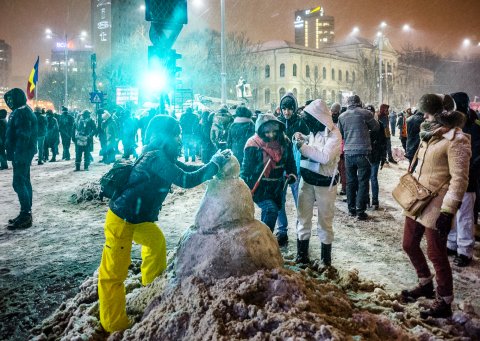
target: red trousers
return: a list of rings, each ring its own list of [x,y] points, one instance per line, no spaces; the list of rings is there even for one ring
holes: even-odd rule
[[[427,228],[411,218],[406,217],[404,228],[403,245],[403,249],[409,257],[417,273],[418,278],[427,278],[432,276],[424,254],[420,246],[424,234],[427,242],[427,256],[434,266],[437,285],[437,294],[442,297],[453,296],[453,285],[452,272],[448,258],[447,251],[447,236],[441,236],[435,229]]]

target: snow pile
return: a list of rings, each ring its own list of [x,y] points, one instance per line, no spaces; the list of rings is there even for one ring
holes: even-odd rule
[[[94,181],[88,182],[82,184],[76,188],[75,193],[72,194],[70,198],[70,202],[74,204],[78,204],[83,202],[92,201],[102,201],[100,196],[101,188],[99,181]]]
[[[283,260],[276,239],[270,231],[267,226],[254,218],[254,206],[249,188],[238,176],[240,167],[236,158],[232,156],[217,178],[211,181],[203,198],[197,213],[195,223],[183,236],[177,250],[173,267],[176,276],[180,279],[193,275],[206,280],[214,278],[226,278],[232,276],[241,276],[251,274],[261,269],[274,269],[283,265]]]

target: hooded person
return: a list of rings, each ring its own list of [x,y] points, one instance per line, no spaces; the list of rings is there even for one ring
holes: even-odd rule
[[[455,110],[445,110],[446,106],[452,109],[450,96],[440,96],[436,94],[424,94],[419,101],[419,110],[425,114],[425,121],[421,124],[420,135],[421,142],[418,150],[413,160],[414,164],[418,159],[418,164],[412,174],[420,184],[436,194],[423,210],[418,214],[414,216],[405,211],[405,219],[403,241],[403,248],[415,269],[420,283],[415,288],[408,290],[403,290],[401,294],[406,301],[416,300],[420,297],[434,298],[435,290],[437,295],[436,299],[428,309],[420,312],[421,318],[446,318],[452,315],[451,304],[453,300],[453,285],[452,272],[448,258],[447,249],[447,240],[456,214],[461,204],[468,185],[468,173],[471,154],[470,136],[461,131],[465,121],[465,115]],[[425,234],[428,256],[434,267],[437,286],[434,291],[433,278],[420,244]]]
[[[286,137],[284,124],[271,114],[264,114],[258,116],[255,126],[256,133],[249,138],[245,146],[244,155],[240,176],[246,183],[252,191],[253,200],[261,209],[261,219],[270,229],[273,233],[278,215],[278,212],[282,204],[283,188],[289,183],[294,183],[297,179],[297,174],[290,140]]]
[[[286,136],[292,141],[294,134],[298,132],[304,135],[308,135],[310,132],[308,127],[302,118],[298,115],[298,105],[296,97],[290,91],[281,98],[280,104],[281,114],[278,119],[285,124]],[[277,221],[277,240],[280,246],[286,246],[288,243],[288,221],[285,209],[285,205],[287,192],[287,188],[286,186],[283,194],[282,205],[280,209]],[[294,183],[289,185],[294,201],[296,208],[298,201],[298,191],[299,181],[298,180]],[[300,162],[301,156],[295,145],[293,145],[293,153],[298,174],[300,170]]]
[[[252,120],[252,113],[246,106],[240,106],[236,109],[234,121],[231,125],[229,129],[227,141],[227,148],[231,149],[233,153],[238,160],[241,166],[242,165],[244,154],[244,148],[247,141],[255,132],[255,125]]]
[[[32,226],[32,187],[30,179],[30,168],[33,157],[37,150],[37,136],[38,130],[37,119],[31,108],[27,104],[27,99],[25,94],[21,89],[15,88],[5,93],[4,98],[7,105],[12,111],[7,125],[6,134],[6,152],[7,160],[12,161],[13,171],[13,189],[17,194],[20,204],[20,214],[15,218],[9,220],[7,228],[11,229],[22,228],[27,228]]]
[[[73,115],[69,113],[68,108],[62,105],[62,112],[58,119],[59,130],[62,142],[63,149],[62,160],[70,160],[70,147],[72,139],[73,128],[75,121]]]
[[[470,135],[471,139],[471,151],[472,155],[470,161],[468,186],[462,200],[462,204],[459,209],[455,217],[453,227],[448,236],[447,250],[449,254],[454,256],[453,263],[460,267],[468,266],[472,260],[474,250],[475,238],[475,225],[474,212],[475,208],[476,194],[480,177],[480,125],[475,123],[477,118],[474,111],[470,109],[470,101],[468,95],[463,92],[451,93],[451,95],[456,104],[457,110],[465,115],[466,120],[463,132]]]
[[[229,128],[233,120],[227,108],[223,107],[216,113],[214,113],[212,126],[210,133],[210,138],[216,149],[225,150],[227,145],[228,135]]]
[[[112,116],[109,112],[105,110],[102,115],[102,128],[104,132],[105,136],[105,147],[103,151],[103,163],[108,164],[115,162],[115,156],[117,145],[118,134],[117,129],[117,125],[114,120]]]
[[[229,157],[228,151],[218,152],[213,156],[210,162],[204,165],[187,165],[177,160],[181,152],[182,144],[180,135],[181,129],[178,120],[166,115],[157,115],[150,122],[145,135],[146,144],[141,155],[132,170],[124,189],[115,195],[110,201],[104,228],[106,241],[103,250],[98,279],[99,311],[101,325],[108,333],[124,329],[130,325],[127,315],[124,282],[128,274],[132,241],[142,245],[142,284],[146,285],[150,283],[166,269],[166,244],[164,235],[156,223],[163,203],[173,184],[185,188],[192,188],[210,179],[225,165]]]
[[[0,170],[8,169],[8,165],[5,148],[6,131],[7,125],[7,121],[6,119],[7,115],[7,111],[4,109],[0,109]]]
[[[393,157],[391,145],[391,133],[389,125],[389,110],[390,106],[387,104],[381,104],[380,107],[378,115],[378,122],[382,123],[386,140],[386,150],[388,158],[388,160],[387,161],[393,164],[397,164],[397,162]]]
[[[82,154],[84,157],[84,170],[88,171],[91,158],[90,152],[91,146],[96,129],[95,124],[91,117],[91,112],[87,110],[84,110],[81,115],[78,116],[76,121],[74,127],[73,139],[75,143],[75,150],[76,154],[75,161],[75,171],[80,171],[80,166],[82,159]]]
[[[324,101],[320,99],[316,99],[304,108],[305,121],[311,133],[307,136],[300,133],[295,133],[295,143],[302,156],[300,172],[301,178],[300,182],[297,215],[297,263],[307,264],[310,262],[308,252],[311,233],[314,204],[316,202],[318,216],[317,231],[321,244],[321,260],[325,266],[331,266],[331,246],[334,238],[333,227],[333,221],[336,195],[337,191],[336,186],[338,181],[337,166],[340,158],[342,137],[340,132],[333,121],[331,113]]]

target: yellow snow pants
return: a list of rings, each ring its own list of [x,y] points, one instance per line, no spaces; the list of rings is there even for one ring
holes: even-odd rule
[[[141,252],[142,259],[141,272],[143,285],[149,284],[166,269],[166,243],[164,235],[158,226],[151,222],[132,224],[125,221],[117,216],[109,209],[106,216],[104,231],[106,240],[103,250],[98,279],[98,286],[100,321],[104,329],[108,332],[112,332],[128,328],[129,322],[126,312],[126,302],[124,282],[128,274],[128,269],[131,262],[131,255],[132,241],[142,245]]]

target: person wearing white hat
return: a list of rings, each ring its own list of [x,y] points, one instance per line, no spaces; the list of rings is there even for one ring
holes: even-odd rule
[[[318,233],[321,243],[321,260],[325,266],[331,266],[331,246],[334,238],[333,221],[338,179],[337,168],[340,157],[342,137],[340,132],[333,122],[331,113],[323,99],[317,99],[304,108],[305,119],[310,131],[309,137],[297,132],[294,136],[296,145],[302,156],[300,167],[301,181],[300,179],[297,215],[297,263],[306,264],[310,262],[308,255],[309,242],[311,233],[314,203],[316,200],[318,212],[318,220],[317,225]]]

